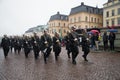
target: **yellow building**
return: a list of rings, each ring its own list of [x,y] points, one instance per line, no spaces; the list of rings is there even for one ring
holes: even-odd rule
[[[68,25],[68,15],[64,15],[59,13],[58,11],[57,14],[51,16],[49,21],[48,24],[48,28],[50,35],[52,35],[53,36],[55,32],[57,32],[61,35],[59,36],[63,36],[61,37],[65,36],[67,31],[69,30]]]
[[[120,26],[120,0],[107,0],[109,1],[102,6],[104,6],[103,11],[103,26],[106,27],[111,26],[109,27],[114,26]]]
[[[71,11],[69,15],[69,27],[75,26],[77,28],[98,28],[103,26],[103,17],[102,12],[103,14],[103,9],[102,8],[87,6],[88,5],[84,5],[83,1],[80,6],[75,7],[71,9]]]

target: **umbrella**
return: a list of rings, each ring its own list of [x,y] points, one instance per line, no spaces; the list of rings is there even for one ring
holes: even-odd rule
[[[109,29],[108,32],[118,32],[118,30],[116,29]]]
[[[93,32],[86,32],[89,34],[93,34]]]
[[[90,32],[94,33],[92,34],[99,33],[99,31],[97,30],[91,30]]]

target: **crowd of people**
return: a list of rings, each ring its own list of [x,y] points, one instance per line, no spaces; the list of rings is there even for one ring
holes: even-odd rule
[[[13,36],[7,37],[7,35],[4,35],[3,40],[2,38],[1,46],[3,49],[4,54],[5,58],[7,57],[10,50],[13,51],[14,48],[14,52],[20,54],[22,48],[24,51],[25,57],[28,58],[29,56],[30,51],[33,50],[35,60],[38,59],[40,51],[41,51],[42,54],[43,52],[44,58],[44,62],[47,63],[47,59],[51,53],[52,49],[55,55],[55,60],[57,61],[62,49],[61,47],[62,40],[57,32],[56,31],[53,37],[50,36],[46,30],[44,30],[43,35],[39,37],[38,36],[35,32],[33,37],[31,37],[23,35],[23,37],[17,37],[19,36],[11,37]],[[68,31],[66,36],[64,38],[64,43],[65,43],[68,56],[68,58],[72,58],[72,63],[75,64],[76,64],[76,57],[78,56],[79,50],[79,37],[77,33],[76,34],[75,29],[73,26],[70,31]],[[81,57],[83,57],[85,61],[89,61],[87,60],[87,56],[89,52],[89,46],[87,42],[86,37],[82,38],[84,39],[82,44],[83,44],[82,50],[84,51],[84,55]]]
[[[48,34],[47,30],[44,30],[43,35],[39,37],[36,33],[33,34],[35,35],[31,37],[23,35],[23,37],[17,37],[19,36],[11,37],[13,36],[7,37],[7,35],[3,35],[5,36],[2,38],[1,46],[3,49],[4,54],[5,58],[8,56],[9,50],[13,51],[14,48],[14,52],[20,54],[22,48],[24,51],[25,57],[28,58],[29,56],[30,51],[33,50],[35,60],[38,59],[40,51],[42,54],[43,52],[44,62],[47,63],[48,58],[51,53],[52,49],[53,50],[55,57],[56,62],[58,60],[58,56],[60,55],[62,48],[61,43],[62,45],[62,40],[57,32],[56,31],[53,37],[52,37]],[[79,50],[80,41],[81,41],[82,49],[83,53],[82,58],[83,56],[84,61],[88,61],[87,56],[90,51],[90,47],[95,50],[99,50],[99,40],[100,36],[97,32],[94,34],[90,34],[89,36],[85,30],[82,31],[83,36],[82,34],[82,40],[80,40],[80,37],[78,34],[78,33],[75,32],[75,28],[73,26],[70,31],[69,30],[64,38],[64,42],[66,47],[68,58],[72,58],[72,63],[75,64],[76,64],[76,59],[79,53],[80,48]],[[108,42],[110,42],[110,49],[113,50],[114,50],[114,45],[115,35],[112,31],[108,36],[106,32],[104,32],[103,38],[104,50],[107,50],[108,48]]]
[[[99,51],[100,49],[99,50],[99,45],[102,41],[103,43],[103,50],[106,51],[111,50],[109,51],[114,51],[114,44],[116,37],[115,33],[113,32],[109,32],[109,34],[106,33],[108,32],[104,32],[102,36],[101,35],[101,34],[97,32],[94,34],[90,34],[89,36],[90,44],[90,48],[91,46],[92,50]]]

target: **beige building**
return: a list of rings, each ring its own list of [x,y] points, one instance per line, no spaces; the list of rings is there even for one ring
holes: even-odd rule
[[[107,0],[109,1],[102,6],[104,6],[103,11],[103,26],[106,27],[111,26],[109,27],[114,26],[120,26],[120,0]]]
[[[60,36],[64,37],[62,36],[65,36],[67,31],[69,30],[68,25],[68,16],[66,15],[60,14],[58,11],[57,14],[51,16],[49,21],[48,24],[48,28],[50,35],[52,35],[53,36],[55,32],[57,32],[61,35]]]
[[[75,26],[77,28],[98,28],[103,26],[103,17],[102,12],[103,14],[103,9],[102,8],[87,6],[88,5],[84,5],[83,1],[80,6],[75,7],[71,9],[71,11],[69,15],[69,27]]]

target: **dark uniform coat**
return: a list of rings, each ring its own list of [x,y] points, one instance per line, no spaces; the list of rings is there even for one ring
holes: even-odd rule
[[[52,40],[50,36],[51,35],[46,34],[48,35],[42,35],[41,38],[41,45],[40,43],[41,47],[41,50],[45,50],[44,49],[52,46]]]
[[[23,46],[25,54],[26,59],[27,58],[29,53],[30,53],[31,48],[31,44],[29,40],[28,39],[24,39],[23,42]]]
[[[3,38],[1,44],[2,49],[3,48],[5,58],[8,54],[9,50],[10,42],[9,38],[5,37],[7,38]]]
[[[57,53],[60,53],[61,51],[61,39],[56,37],[53,37],[53,51]]]

